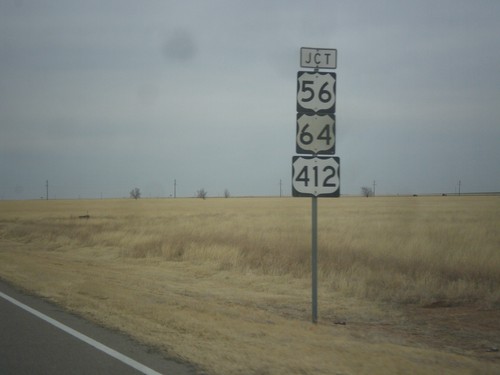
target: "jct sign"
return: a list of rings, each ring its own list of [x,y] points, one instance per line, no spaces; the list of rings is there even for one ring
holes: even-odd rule
[[[300,52],[300,56],[301,62],[300,66],[306,68],[314,68],[318,69],[322,68],[329,69],[335,69],[337,61],[337,49],[326,49],[314,48],[302,47]]]

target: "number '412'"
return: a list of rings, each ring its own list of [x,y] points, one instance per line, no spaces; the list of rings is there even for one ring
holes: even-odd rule
[[[336,174],[335,168],[331,166],[324,166],[321,170],[318,166],[314,166],[311,168],[308,166],[304,166],[300,171],[295,179],[298,182],[302,182],[307,188],[312,179],[313,186],[316,187],[322,186],[325,187],[336,187],[336,183],[332,182]],[[310,178],[310,168],[312,171],[312,175]]]

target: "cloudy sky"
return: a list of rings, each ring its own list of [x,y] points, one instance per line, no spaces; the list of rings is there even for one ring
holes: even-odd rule
[[[360,194],[360,186],[372,186],[374,180],[378,194],[453,193],[461,180],[461,192],[500,191],[500,2],[496,0],[404,1],[333,1],[253,1],[219,0],[211,1],[109,0],[0,0],[0,199],[25,199],[46,197],[45,181],[49,181],[49,198],[102,198],[128,196],[131,189],[139,186],[144,197],[171,196],[177,181],[177,196],[192,196],[202,187],[210,196],[221,196],[226,188],[233,195],[279,195],[281,179],[283,195],[291,195],[291,163],[295,150],[297,73],[300,69],[300,46],[338,49],[336,120],[337,134],[336,153],[341,159],[341,194]]]

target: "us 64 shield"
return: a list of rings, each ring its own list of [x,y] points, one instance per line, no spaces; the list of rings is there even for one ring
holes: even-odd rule
[[[292,195],[295,197],[340,197],[340,157],[334,157],[294,156],[292,160]]]
[[[296,139],[296,152],[302,154],[335,154],[335,115],[331,114],[320,115],[315,113],[311,115],[298,113],[297,116]]]

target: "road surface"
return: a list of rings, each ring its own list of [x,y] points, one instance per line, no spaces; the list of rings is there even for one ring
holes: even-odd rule
[[[41,299],[22,293],[6,283],[0,280],[0,374],[15,374],[19,375],[48,374],[52,375],[65,374],[79,375],[83,374],[130,375],[143,374],[190,375],[203,374],[194,367],[164,358],[161,354],[141,344],[122,334],[95,325],[79,317],[64,311],[56,306]]]

